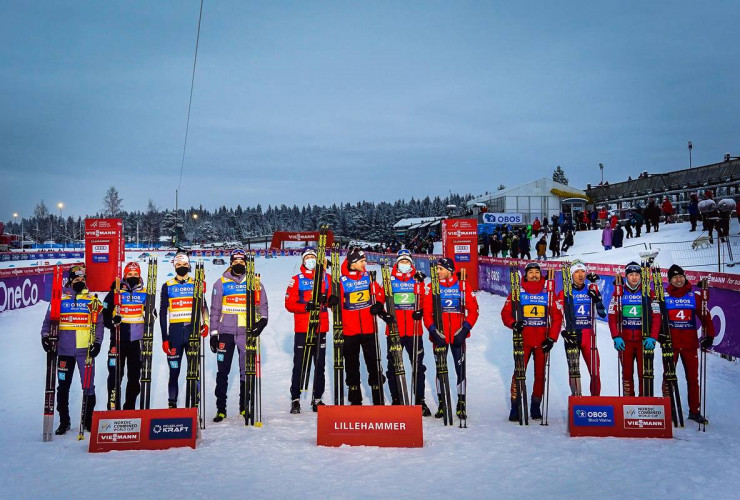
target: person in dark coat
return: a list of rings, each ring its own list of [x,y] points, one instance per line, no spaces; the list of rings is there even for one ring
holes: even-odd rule
[[[501,250],[501,242],[499,238],[498,234],[493,234],[490,240],[490,245],[491,253],[493,257],[498,257],[498,255]]]
[[[519,258],[519,240],[518,236],[514,233],[510,241],[510,250],[511,258],[515,258],[513,259]]]
[[[632,223],[635,227],[636,232],[635,237],[640,237],[641,235],[642,226],[644,223],[644,219],[642,215],[639,210],[632,211],[632,220],[631,218]]]
[[[552,257],[560,257],[560,234],[556,226],[554,226],[550,241],[549,248],[553,254]]]
[[[565,233],[565,235],[562,246],[562,252],[564,253],[566,252],[573,246],[574,242],[574,238],[573,231],[569,229]]]
[[[519,250],[520,256],[523,260],[526,256],[527,259],[531,260],[531,253],[530,255],[531,246],[530,241],[526,234],[522,233],[519,238]]]
[[[688,210],[691,227],[690,232],[696,231],[697,223],[699,219],[698,198],[696,194],[692,194],[690,197],[690,201],[688,206]]]
[[[624,235],[624,231],[622,228],[622,224],[619,222],[613,232],[612,239],[612,244],[614,248],[621,248],[623,245]]]

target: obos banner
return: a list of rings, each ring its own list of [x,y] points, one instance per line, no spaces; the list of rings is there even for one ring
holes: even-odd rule
[[[520,213],[492,213],[482,213],[482,222],[492,224],[502,224],[506,225],[510,224],[515,225],[524,223],[524,216]]]
[[[670,399],[662,397],[613,397],[569,396],[569,430],[571,436],[616,437],[639,437],[672,438],[672,422],[670,408]]]

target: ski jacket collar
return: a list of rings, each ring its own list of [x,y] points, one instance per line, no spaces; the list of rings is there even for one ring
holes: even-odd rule
[[[532,294],[536,294],[540,293],[544,290],[546,281],[543,276],[539,281],[530,282],[532,281],[521,281],[520,283],[522,287],[527,293]]]
[[[440,286],[449,287],[454,286],[457,282],[458,280],[456,275],[452,274],[450,278],[446,279],[440,279]]]
[[[222,276],[227,279],[231,280],[237,283],[241,283],[245,280],[246,274],[243,274],[239,276],[237,276],[231,273],[230,268],[227,269],[227,270],[222,273]]]
[[[691,293],[692,289],[692,285],[687,281],[682,287],[675,287],[669,283],[666,290],[669,295],[673,297],[681,297],[689,293]]]
[[[300,270],[301,274],[302,274],[307,278],[309,279],[313,279],[315,275],[315,269],[313,270],[309,270],[302,264],[301,263]]]

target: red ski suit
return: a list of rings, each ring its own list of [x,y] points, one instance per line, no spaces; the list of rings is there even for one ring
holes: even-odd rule
[[[543,313],[547,316],[541,316],[540,321],[544,323],[549,316],[551,326],[527,326],[526,310],[521,316],[525,322],[523,333],[524,354],[525,370],[531,354],[534,356],[534,383],[532,391],[532,398],[541,398],[544,390],[545,374],[545,356],[541,345],[547,337],[557,341],[562,324],[562,304],[554,300],[553,307]],[[545,285],[547,281],[543,278],[539,281],[521,281],[520,298],[523,293],[538,295],[546,292]],[[510,292],[501,312],[502,321],[507,328],[512,328],[515,322]],[[516,399],[516,380],[512,374],[511,399]]]
[[[473,294],[469,286],[465,282],[465,309],[464,314],[459,311],[459,309],[455,312],[448,312],[444,311],[445,308],[444,289],[452,289],[458,286],[462,287],[463,283],[458,281],[457,277],[453,274],[449,279],[440,280],[440,291],[442,295],[443,310],[442,315],[442,323],[441,330],[443,330],[447,344],[452,344],[455,334],[459,331],[462,326],[463,322],[467,322],[471,328],[474,327],[479,315],[479,309],[476,297]],[[424,324],[427,329],[433,324],[433,299],[429,285],[425,291],[423,311],[424,311]],[[456,295],[459,301],[461,291]],[[466,338],[470,336],[469,332]]]
[[[608,311],[608,320],[612,338],[622,337],[625,343],[625,350],[619,354],[622,366],[623,392],[624,396],[634,396],[634,362],[637,361],[638,371],[638,379],[640,387],[640,396],[643,396],[643,364],[641,319],[630,318],[622,312],[630,307],[625,298],[629,294],[640,297],[641,285],[635,290],[630,290],[629,285],[625,282],[623,288],[622,306],[623,311],[617,311],[616,293],[612,295]],[[651,309],[651,322],[650,337],[658,339],[661,326],[661,317],[659,305],[654,300],[653,294],[651,293],[650,305]],[[632,321],[632,326],[628,326],[628,321]],[[618,325],[622,317],[622,326]]]
[[[391,272],[391,283],[394,296],[395,314],[400,337],[411,337],[415,335],[421,336],[423,332],[420,324],[415,328],[416,321],[411,317],[415,309],[416,297],[418,300],[420,309],[424,303],[425,287],[423,283],[418,283],[412,278],[416,274],[416,270],[413,265],[410,272],[406,273],[402,273],[398,270],[396,265],[394,265]],[[390,332],[389,328],[386,324],[386,337]]]
[[[381,286],[376,283],[370,283],[368,272],[350,271],[345,258],[341,268],[342,275],[340,283],[340,304],[342,308],[343,332],[345,336],[353,336],[361,334],[373,334],[377,326],[376,317],[370,313],[371,299],[371,294],[375,296],[376,302],[384,303],[385,297]]]
[[[715,338],[715,331],[710,315],[702,313],[701,292],[692,292],[692,285],[687,282],[683,287],[677,288],[669,283],[667,287],[666,304],[669,320],[670,331],[674,355],[674,362],[677,367],[679,356],[683,363],[688,389],[688,401],[690,413],[700,413],[700,389],[698,379],[698,356],[697,351],[700,347],[696,333],[697,325],[694,318],[699,318],[706,335],[711,338]],[[663,395],[669,397],[668,388],[664,376],[663,383]]]
[[[294,314],[294,331],[297,333],[307,333],[309,318],[309,313],[305,309],[306,304],[311,301],[315,270],[309,271],[301,264],[301,273],[292,278],[287,288],[285,298],[285,309]],[[320,313],[319,333],[326,333],[329,327],[328,314],[326,306],[322,306]],[[321,292],[327,295],[327,297],[331,295],[331,289],[329,285],[329,277],[325,274]]]

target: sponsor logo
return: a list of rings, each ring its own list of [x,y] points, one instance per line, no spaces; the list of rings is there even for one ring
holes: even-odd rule
[[[660,429],[665,428],[665,413],[663,405],[623,405],[624,429]]]
[[[27,277],[19,286],[7,286],[5,282],[0,281],[0,312],[7,310],[11,310],[29,306],[37,303],[39,299],[39,293],[38,286],[30,281]]]
[[[192,420],[187,418],[167,418],[165,419],[154,419],[150,420],[149,437],[152,440],[189,439],[192,437]]]
[[[139,442],[141,431],[141,418],[132,418],[130,419],[99,419],[98,428],[97,443],[110,443]]]
[[[612,427],[615,425],[614,418],[614,406],[579,405],[574,405],[573,410],[573,421],[575,426],[599,426]]]
[[[92,245],[92,253],[95,254],[105,254],[109,253],[109,245],[105,244],[107,245]]]
[[[177,369],[179,365],[179,364],[177,360],[171,360],[169,363],[171,368],[173,369]]]

